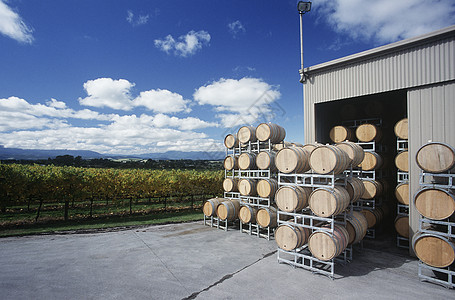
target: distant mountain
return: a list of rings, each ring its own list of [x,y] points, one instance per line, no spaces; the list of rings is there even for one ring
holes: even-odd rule
[[[182,159],[195,160],[219,160],[225,157],[225,152],[192,152],[170,151],[162,153],[150,153],[135,155],[108,155],[97,153],[99,152],[84,150],[51,150],[31,149],[9,148],[5,148],[0,145],[0,160],[35,160],[52,158],[53,159],[57,156],[70,155],[75,157],[80,156],[84,159],[106,158],[135,158],[161,160],[178,160]]]

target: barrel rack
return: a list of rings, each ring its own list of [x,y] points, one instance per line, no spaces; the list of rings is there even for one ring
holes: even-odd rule
[[[284,263],[311,271],[314,273],[325,275],[334,280],[335,262],[346,263],[352,261],[352,246],[348,246],[339,256],[328,261],[322,261],[313,256],[309,250],[308,243],[299,248],[289,251],[284,250],[278,247],[277,258],[279,263]],[[316,216],[308,207],[301,211],[285,212],[278,209],[278,225],[284,224],[308,228],[311,232],[318,231],[325,231],[334,235],[334,224],[346,225],[346,210],[341,214],[327,218]],[[315,174],[310,172],[303,174],[292,174],[278,173],[278,180],[279,186],[292,185],[315,188],[322,187],[335,187],[335,185],[346,187],[346,174],[336,175],[332,174],[328,175]],[[321,228],[320,224],[329,224],[331,228]],[[348,209],[352,209],[351,205]]]
[[[409,205],[404,204],[397,202],[397,212],[396,210],[397,217],[400,216],[405,217],[409,217]],[[405,249],[409,249],[409,238],[401,236],[397,232],[397,247]],[[409,173],[398,170],[397,173],[397,184],[409,182]],[[397,153],[408,150],[408,140],[404,140],[397,137]]]
[[[420,280],[439,284],[445,287],[453,289],[455,288],[455,271],[452,267],[438,268],[427,265],[421,261],[419,261],[418,275]],[[419,232],[433,234],[448,238],[455,240],[455,222],[451,222],[450,218],[443,220],[433,220],[420,215],[419,224]],[[435,187],[449,191],[455,191],[455,173],[448,172],[439,174],[435,174],[421,171],[419,182],[421,188],[430,187],[435,188]],[[445,179],[445,182],[433,183],[434,178]],[[433,228],[427,225],[436,225],[440,230],[436,231],[431,229]],[[436,277],[432,275],[438,274],[439,276]]]

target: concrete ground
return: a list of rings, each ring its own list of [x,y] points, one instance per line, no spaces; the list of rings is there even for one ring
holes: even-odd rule
[[[355,252],[352,263],[335,266],[336,275],[334,281],[323,275],[314,274],[309,271],[277,262],[276,245],[274,241],[269,241],[232,230],[228,232],[202,225],[202,222],[157,226],[107,233],[52,235],[46,235],[0,239],[0,299],[455,299],[455,291],[431,283],[419,281],[417,261],[407,255],[405,251],[391,247],[382,251],[379,243],[366,244],[361,252]]]

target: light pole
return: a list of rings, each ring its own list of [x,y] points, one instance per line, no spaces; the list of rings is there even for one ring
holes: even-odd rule
[[[299,71],[300,76],[300,80],[298,80],[302,83],[305,83],[307,76],[304,71],[304,65],[303,44],[303,15],[311,10],[311,2],[299,1],[297,7],[299,12],[300,18],[300,38],[301,58],[301,68]]]

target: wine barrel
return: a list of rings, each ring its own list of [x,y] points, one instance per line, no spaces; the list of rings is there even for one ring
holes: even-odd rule
[[[216,210],[216,213],[218,217],[222,220],[233,221],[239,218],[238,217],[238,216],[240,208],[240,201],[236,199],[227,199],[220,204],[219,204]]]
[[[279,188],[275,195],[275,202],[279,209],[286,212],[300,211],[308,205],[308,201],[312,190],[310,187],[303,187],[291,185],[287,185]]]
[[[247,178],[243,178],[239,180],[238,187],[239,193],[244,196],[254,196],[257,194],[256,185],[257,187],[257,182],[255,179]]]
[[[333,234],[327,231],[319,230],[312,233],[309,238],[308,245],[310,252],[318,259],[323,261],[327,261],[332,259],[340,255],[347,247],[349,238],[349,234],[343,226],[335,224],[334,227]],[[330,228],[330,225],[325,225],[321,228]]]
[[[384,210],[380,208],[376,208],[371,210],[365,209],[360,212],[365,216],[368,224],[368,228],[371,228],[380,223],[384,217]]]
[[[395,135],[400,139],[407,140],[408,138],[408,120],[409,119],[406,118],[402,119],[395,124],[394,129]]]
[[[368,223],[366,218],[361,212],[355,211],[350,212],[346,217],[347,222],[346,224],[346,228],[349,234],[349,238],[348,245],[355,244],[361,241],[365,236],[367,232],[368,227]]]
[[[232,134],[227,134],[224,140],[224,144],[226,148],[231,149],[239,146],[239,141],[236,135]]]
[[[256,136],[259,141],[265,141],[270,140],[271,143],[275,144],[279,143],[283,141],[286,135],[286,132],[284,128],[276,124],[270,123],[261,123],[256,129],[256,133],[255,131]]]
[[[361,142],[367,142],[378,141],[381,139],[382,135],[381,130],[376,126],[372,124],[363,124],[356,128],[356,135],[357,139]]]
[[[453,193],[443,189],[435,188],[425,188],[418,191],[415,196],[415,205],[420,214],[425,217],[431,219],[438,220],[442,220],[447,218],[451,216],[455,211],[455,196]]]
[[[257,141],[257,138],[255,132],[256,131],[255,127],[251,126],[243,126],[238,130],[237,137],[240,142],[240,143],[245,144],[249,142],[253,142]]]
[[[383,163],[383,161],[382,156],[375,152],[369,151],[368,151],[364,153],[364,158],[360,164],[361,165],[358,165],[361,169],[365,171],[369,171],[376,170],[382,167]]]
[[[363,199],[373,199],[379,196],[383,193],[383,189],[382,185],[379,181],[368,179],[362,181],[365,189],[364,192],[361,197]]]
[[[409,238],[409,217],[407,216],[397,216],[395,219],[394,223],[395,227],[396,230],[399,235],[406,238]]]
[[[238,178],[225,178],[223,181],[223,188],[225,192],[238,192]]]
[[[355,167],[359,165],[364,159],[365,153],[363,148],[359,145],[355,143],[347,141],[335,145],[340,149],[343,150],[348,156],[350,160],[350,164]]]
[[[233,170],[238,168],[238,156],[227,156],[224,160],[223,164],[225,169],[229,171]]]
[[[329,217],[333,215],[336,215],[344,211],[348,206],[350,202],[350,198],[348,193],[346,189],[340,186],[336,186],[333,188],[323,187],[315,189],[310,195],[309,202],[309,206],[313,213],[318,216],[323,217]]]
[[[395,195],[398,202],[402,204],[409,205],[409,183],[407,182],[403,182],[399,184],[398,184],[395,189]]]
[[[296,142],[291,142],[291,147],[298,147],[303,148],[304,145],[300,143]]]
[[[307,151],[302,148],[298,147],[290,147],[282,149],[277,153],[275,161],[276,166],[279,171],[283,173],[304,173],[310,169],[309,160],[310,155]]]
[[[338,148],[334,146],[328,145],[324,145],[318,147],[312,151],[310,156],[309,163],[313,171],[319,174],[328,174],[330,173],[339,174],[346,170],[349,166],[350,160],[348,156],[345,152]]]
[[[351,204],[356,202],[361,198],[365,191],[365,187],[363,182],[361,179],[354,177],[349,177],[351,178],[347,178],[346,185],[346,189],[349,195]]]
[[[277,144],[273,144],[273,149],[274,151],[278,151],[282,149],[292,147],[292,143],[290,142],[284,141],[282,142]]]
[[[275,231],[275,240],[279,248],[280,248],[286,251],[291,251],[302,246],[307,243],[309,236],[309,229],[295,225],[283,224],[278,227]]]
[[[260,208],[257,212],[256,219],[257,222],[260,226],[266,228],[264,227],[275,228],[277,225],[277,212],[276,208],[272,207],[266,207],[268,208],[262,207],[264,208]]]
[[[436,142],[432,142],[426,144],[419,149],[416,156],[416,161],[419,167],[423,170],[427,172],[434,173],[440,173],[450,171],[455,171],[455,149],[451,146],[447,144],[443,143]]]
[[[265,178],[258,181],[257,186],[257,193],[260,197],[273,199],[278,188],[278,183],[276,179],[269,178]]]
[[[240,220],[243,224],[254,223],[256,222],[257,208],[247,205],[242,205],[239,212],[239,218]]]
[[[323,145],[324,144],[316,143],[309,143],[311,144],[306,144],[302,146],[303,149],[307,151],[310,155],[312,151],[316,148]]]
[[[264,170],[268,170],[269,168],[272,172],[276,171],[276,166],[275,164],[276,152],[262,151],[257,154],[256,159],[256,165],[259,169]]]
[[[449,266],[453,264],[455,260],[455,245],[453,240],[443,236],[437,234],[437,232],[429,233],[417,232],[412,239],[412,243],[414,251],[418,258],[424,263],[430,266],[438,268],[444,268]]]
[[[401,171],[405,172],[409,172],[408,153],[407,149],[406,151],[401,151],[400,154],[399,152],[395,158],[395,164],[397,168]]]
[[[335,126],[330,130],[329,135],[330,139],[335,143],[339,143],[348,140],[352,141],[354,137],[354,135],[351,129],[347,127],[339,125]]]
[[[238,158],[238,165],[241,170],[256,169],[256,155],[255,153],[251,153],[245,152],[241,154],[240,154]]]
[[[216,211],[219,204],[228,199],[220,198],[214,198],[206,201],[203,206],[203,212],[206,217],[216,216]]]

